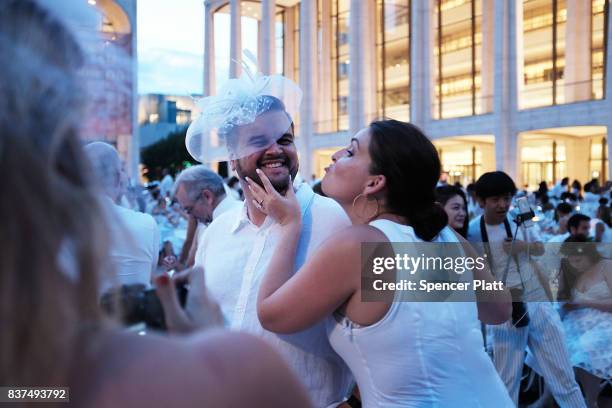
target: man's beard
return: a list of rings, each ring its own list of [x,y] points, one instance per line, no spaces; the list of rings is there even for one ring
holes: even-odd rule
[[[260,178],[255,169],[248,171],[244,170],[241,165],[239,158],[236,162],[236,171],[240,179],[244,180],[246,176],[247,177],[254,181],[263,188],[263,184]],[[289,186],[289,180],[284,178],[281,180],[270,180],[270,182],[276,191],[280,193],[280,194],[284,194]],[[291,163],[285,156],[283,159],[289,168],[289,173],[291,176],[291,180],[293,180],[297,174],[298,170],[297,163]],[[264,171],[261,164],[264,159],[263,157],[257,161],[257,167]]]

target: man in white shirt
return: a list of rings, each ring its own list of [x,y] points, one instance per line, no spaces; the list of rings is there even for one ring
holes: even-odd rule
[[[578,213],[571,216],[567,221],[567,227],[568,231],[566,233],[554,236],[547,242],[552,243],[561,243],[571,236],[582,235],[585,237],[589,236],[591,226],[590,224],[591,218],[583,214]]]
[[[175,185],[175,196],[177,200],[186,213],[192,216],[197,220],[198,224],[188,258],[185,266],[190,266],[194,257],[197,255],[198,245],[201,236],[210,222],[225,212],[237,207],[242,207],[242,202],[227,194],[225,188],[222,178],[216,173],[202,165],[190,166],[177,177]],[[167,262],[166,266],[170,268],[182,269],[183,265],[179,265],[174,258],[174,262]]]
[[[528,346],[536,360],[544,378],[558,404],[562,407],[585,407],[585,403],[578,385],[575,380],[573,371],[565,345],[563,330],[559,316],[551,304],[542,297],[531,302],[518,302],[514,299],[512,320],[502,324],[488,327],[491,332],[494,364],[506,386],[511,397],[517,405],[521,375],[525,357],[525,351]],[[542,287],[547,285],[530,263],[530,256],[544,254],[544,248],[533,228],[520,227],[513,242],[516,227],[509,219],[508,214],[512,198],[516,193],[516,188],[512,179],[506,174],[500,171],[483,174],[476,183],[475,190],[484,213],[470,222],[467,239],[473,242],[483,243],[487,257],[491,260],[491,269],[497,279],[501,279],[512,292],[519,292],[543,293]]]
[[[280,353],[302,382],[316,407],[335,407],[347,397],[352,383],[352,376],[344,363],[331,347],[328,340],[325,321],[299,333],[288,335],[279,335],[263,329],[257,316],[256,303],[259,286],[279,237],[280,227],[274,220],[258,210],[245,178],[249,178],[261,184],[256,168],[263,171],[277,191],[284,193],[290,188],[296,188],[296,195],[302,209],[303,226],[297,252],[295,271],[304,263],[306,258],[335,232],[350,225],[349,219],[339,205],[330,199],[315,194],[307,183],[294,184],[298,169],[297,149],[294,143],[294,126],[281,100],[264,94],[257,99],[257,106],[266,106],[252,121],[233,128],[227,136],[228,147],[233,153],[247,150],[248,154],[234,154],[231,166],[238,174],[246,199],[241,208],[231,210],[214,219],[204,233],[195,266],[202,266],[206,284],[204,290],[219,303],[226,325],[234,330],[245,331],[265,339]],[[198,289],[190,290],[189,298]]]
[[[163,177],[160,183],[160,193],[162,198],[164,198],[172,196],[173,192],[174,185],[174,181],[168,169],[163,169]]]
[[[150,285],[152,273],[156,270],[159,253],[160,239],[160,234],[156,221],[149,215],[128,209],[115,204],[121,193],[121,162],[116,149],[107,143],[99,142],[94,142],[85,146],[85,151],[89,159],[101,193],[104,197],[102,201],[108,219],[110,232],[110,257],[117,274],[116,278],[112,277],[104,277],[101,287],[103,292],[118,284],[122,285],[141,284],[146,286]]]

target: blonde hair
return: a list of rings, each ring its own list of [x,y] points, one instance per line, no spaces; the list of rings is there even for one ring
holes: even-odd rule
[[[104,272],[107,235],[100,206],[90,187],[90,172],[84,159],[78,135],[83,95],[76,74],[84,60],[79,45],[72,35],[58,20],[32,0],[9,0],[0,2],[0,64],[3,68],[0,83],[0,171],[4,179],[0,186],[0,212],[3,216],[0,238],[2,253],[0,260],[0,319],[2,330],[0,338],[0,385],[65,385],[69,374],[71,358],[81,343],[79,338],[104,324],[97,302],[98,292],[98,277]]]

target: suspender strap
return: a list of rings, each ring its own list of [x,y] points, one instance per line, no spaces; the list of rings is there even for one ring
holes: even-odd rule
[[[480,229],[482,242],[484,243],[484,248],[488,258],[491,260],[490,265],[492,272],[493,270],[493,266],[492,257],[490,251],[489,240],[484,218],[483,214],[480,219]],[[504,225],[507,237],[511,239],[513,238],[511,227],[509,222],[507,218],[504,218]],[[513,258],[516,265],[518,274],[521,281],[522,286],[524,287],[524,283],[520,272],[520,268],[518,259],[518,255],[512,255]],[[506,276],[504,276],[503,283],[506,284]]]

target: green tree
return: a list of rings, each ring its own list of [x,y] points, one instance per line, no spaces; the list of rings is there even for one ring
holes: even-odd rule
[[[145,176],[150,181],[160,179],[164,168],[168,168],[173,176],[189,165],[197,163],[188,153],[185,146],[186,126],[184,129],[169,133],[167,137],[141,150],[141,160],[145,168]]]

